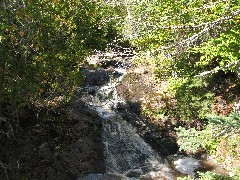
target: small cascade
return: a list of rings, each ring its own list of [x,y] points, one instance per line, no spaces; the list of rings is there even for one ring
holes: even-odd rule
[[[100,63],[90,59],[88,63],[94,63],[103,64],[103,66],[96,70],[92,70],[84,69],[83,71],[86,76],[86,87],[78,89],[82,94],[81,98],[85,103],[99,114],[102,118],[102,138],[104,146],[104,151],[107,174],[120,174],[128,179],[134,179],[148,175],[152,176],[161,173],[161,177],[165,177],[167,179],[173,179],[171,169],[166,166],[164,158],[160,157],[158,153],[153,150],[136,132],[136,130],[124,119],[118,114],[117,110],[118,106],[125,103],[123,99],[119,98],[116,91],[116,87],[121,81],[124,75],[127,74],[127,70],[131,65],[131,59],[127,58],[115,58],[111,59],[102,59]],[[96,84],[93,80],[98,82]]]
[[[141,176],[150,172],[156,172],[160,171],[165,174],[166,178],[171,176],[170,171],[164,164],[164,159],[157,154],[134,130],[125,120],[118,116],[113,117],[115,118],[107,119],[103,120],[103,139],[105,147],[105,151],[107,172],[112,173],[118,173],[126,175],[128,177],[136,178]]]

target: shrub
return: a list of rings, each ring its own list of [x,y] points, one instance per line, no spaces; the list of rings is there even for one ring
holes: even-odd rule
[[[215,116],[211,115],[207,116],[208,123],[204,129],[198,132],[195,128],[186,129],[181,127],[176,128],[178,137],[178,142],[180,146],[180,150],[184,150],[192,152],[196,152],[200,148],[204,149],[212,155],[215,156],[218,161],[226,166],[228,170],[233,171],[239,164],[240,160],[238,156],[239,152],[239,143],[238,145],[240,134],[240,117],[237,113],[232,113],[228,116]]]
[[[19,114],[25,107],[46,105],[51,101],[67,99],[71,96],[77,86],[81,84],[83,78],[80,72],[80,68],[82,65],[86,56],[94,49],[104,49],[110,41],[116,34],[114,30],[115,22],[110,19],[110,14],[112,7],[101,1],[80,1],[72,0],[66,1],[60,0],[26,1],[11,1],[3,1],[0,5],[0,75],[0,117],[4,116],[11,119],[17,119]]]

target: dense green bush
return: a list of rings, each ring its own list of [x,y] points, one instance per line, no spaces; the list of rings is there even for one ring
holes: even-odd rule
[[[61,0],[23,1],[11,1],[4,1],[0,3],[0,85],[0,117],[4,116],[12,119],[16,119],[24,107],[33,105],[38,106],[44,105],[53,100],[67,99],[77,86],[81,85],[82,77],[80,73],[80,68],[86,56],[96,49],[104,49],[109,42],[117,35],[116,23],[115,19],[111,19],[113,7],[102,1],[82,1],[73,0],[65,1]]]
[[[175,115],[185,121],[189,121],[199,119],[204,119],[206,114],[211,113],[212,109],[211,110],[211,105],[212,105],[215,93],[214,92],[210,90],[208,81],[206,79],[202,78],[196,78],[192,79],[190,78],[184,82],[182,82],[180,86],[176,88],[175,97],[178,101],[177,111]]]
[[[199,131],[194,128],[186,129],[182,127],[176,128],[178,137],[178,143],[180,146],[180,150],[184,150],[189,152],[193,152],[193,153],[202,148],[215,157],[218,162],[225,165],[228,170],[233,171],[238,171],[233,168],[239,168],[240,159],[238,155],[240,151],[239,140],[240,142],[240,117],[237,113],[232,113],[228,116],[215,116],[211,115],[207,116],[208,122],[207,126],[203,130]]]

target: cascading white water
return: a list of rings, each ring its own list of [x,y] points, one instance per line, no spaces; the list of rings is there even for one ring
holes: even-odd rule
[[[114,77],[110,72],[109,81],[101,86],[88,85],[81,89],[82,95],[82,99],[86,104],[97,112],[102,118],[102,138],[104,146],[104,150],[106,169],[107,173],[114,173],[120,174],[131,179],[135,179],[150,173],[151,176],[154,176],[154,172],[159,174],[161,171],[161,176],[167,179],[173,179],[172,173],[170,168],[168,168],[164,161],[164,158],[160,157],[136,132],[133,127],[122,118],[114,109],[120,104],[124,104],[124,100],[118,97],[116,90],[116,87],[125,75],[130,64],[127,60],[118,60],[120,61],[125,61],[126,66],[114,68],[112,72],[120,76]],[[93,72],[97,77],[97,72]]]

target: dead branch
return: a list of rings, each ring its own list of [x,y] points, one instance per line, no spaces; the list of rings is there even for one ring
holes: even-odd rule
[[[219,71],[223,69],[228,68],[234,65],[237,65],[240,61],[240,59],[237,60],[237,61],[230,63],[225,66],[221,67],[218,67],[214,69],[209,71],[205,71],[199,74],[194,76],[194,78],[197,77],[201,77],[205,76],[209,74],[217,73]]]
[[[213,27],[217,25],[221,24],[229,20],[234,18],[235,17],[240,14],[240,9],[238,9],[238,10],[234,12],[230,15],[226,16],[224,16],[216,20],[210,22],[206,22],[196,25],[192,25],[187,26],[185,25],[173,26],[169,26],[157,27],[160,29],[195,29],[205,27]]]

